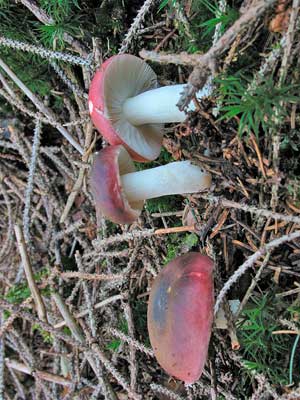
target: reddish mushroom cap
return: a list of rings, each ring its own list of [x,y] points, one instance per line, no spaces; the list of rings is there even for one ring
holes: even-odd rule
[[[155,72],[144,61],[137,57],[126,54],[114,56],[105,61],[95,75],[91,83],[89,94],[89,111],[93,122],[96,127],[111,145],[122,144],[128,151],[133,159],[137,161],[148,161],[157,158],[160,152],[162,141],[162,124],[147,124],[139,126],[132,125],[125,117],[123,113],[123,104],[128,99],[146,91],[157,87],[157,82]]]
[[[213,320],[213,305],[214,301],[213,290],[213,261],[208,257],[195,252],[191,252],[177,258],[164,267],[155,280],[151,290],[148,306],[148,328],[151,344],[158,362],[167,373],[187,383],[192,383],[199,379],[206,361]]]
[[[121,185],[120,175],[136,171],[133,162],[125,148],[119,144],[115,146],[108,146],[95,155],[90,176],[90,184],[96,206],[96,211],[99,218],[102,215],[113,222],[121,224],[129,224],[136,220],[140,214],[143,206],[143,202],[137,202],[129,204]]]

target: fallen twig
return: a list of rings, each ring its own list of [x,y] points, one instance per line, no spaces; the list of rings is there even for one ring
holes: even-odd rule
[[[87,67],[89,67],[91,63],[91,58],[83,58],[73,55],[69,53],[64,53],[57,51],[52,51],[41,46],[37,46],[11,39],[0,36],[0,46],[4,46],[23,51],[39,55],[41,57],[46,59],[51,60],[55,59],[63,61],[76,65],[81,65]]]
[[[4,386],[5,388],[4,381],[4,362],[5,346],[3,338],[0,338],[0,399],[3,399],[4,397]],[[2,325],[3,321],[3,311],[1,311],[0,314],[0,325]]]
[[[177,233],[189,231],[194,231],[196,230],[195,225],[191,225],[176,227],[164,228],[155,230],[154,234],[156,235],[160,235],[173,233]]]
[[[155,62],[170,63],[192,66],[195,66],[189,77],[188,82],[178,103],[179,110],[184,110],[188,105],[192,98],[198,90],[202,89],[210,76],[211,75],[215,75],[216,69],[215,63],[218,57],[227,50],[230,45],[241,32],[243,30],[255,19],[259,18],[265,11],[269,7],[274,4],[277,0],[259,0],[249,7],[245,11],[240,17],[205,54],[199,55],[183,53],[175,54],[162,54],[143,50],[139,53],[141,57]]]
[[[132,346],[142,352],[152,357],[154,357],[154,355],[153,350],[145,346],[141,343],[133,339],[133,338],[114,328],[110,328],[110,327],[106,330],[114,336],[120,339],[126,343]]]
[[[287,242],[292,241],[300,237],[300,230],[273,240],[267,244],[262,247],[245,261],[234,273],[224,285],[217,297],[214,309],[214,313],[216,314],[226,294],[234,283],[246,272],[246,270],[253,266],[255,262],[262,256],[276,247],[282,244]]]
[[[251,283],[247,290],[247,291],[239,305],[238,309],[234,316],[234,320],[237,320],[241,312],[246,304],[252,293],[259,280],[262,273],[268,263],[270,257],[270,253],[267,253],[263,261]]]
[[[35,377],[41,379],[54,383],[64,386],[70,386],[74,384],[71,380],[58,375],[53,374],[43,371],[38,370],[34,370],[24,364],[17,361],[6,358],[5,361],[6,366],[13,369]]]
[[[33,103],[39,110],[41,112],[49,118],[55,120],[52,111],[48,109],[38,97],[31,92],[28,88],[14,73],[4,62],[1,58],[0,61],[0,66],[9,76],[15,83]],[[57,124],[57,129],[80,154],[83,154],[83,150],[81,146],[74,139],[63,126]]]
[[[41,320],[47,322],[47,314],[46,309],[44,303],[34,279],[33,272],[29,256],[27,251],[23,233],[19,224],[14,226],[17,241],[19,250],[23,265],[24,270],[33,299],[36,305],[38,315]]]
[[[78,271],[67,271],[69,272],[64,272],[60,273],[60,277],[64,279],[70,279],[74,278],[77,279],[81,279],[95,281],[104,281],[117,280],[121,280],[124,278],[123,274],[114,274],[110,275],[102,274],[91,274]]]
[[[131,25],[129,30],[125,36],[121,45],[119,52],[119,54],[121,54],[125,53],[128,49],[133,39],[137,34],[137,32],[140,26],[144,19],[146,14],[151,6],[155,1],[156,0],[146,0],[138,12],[132,24]]]
[[[110,303],[115,301],[124,299],[124,296],[120,294],[118,294],[110,297],[94,305],[93,309],[95,310],[105,306]],[[75,318],[78,319],[88,315],[89,311],[89,310],[86,309],[74,315]],[[66,321],[64,320],[60,322],[59,322],[54,325],[55,328],[60,328],[66,325]]]
[[[96,249],[102,249],[107,246],[113,244],[119,243],[120,242],[132,240],[136,238],[144,238],[149,237],[155,235],[155,230],[153,229],[146,229],[142,230],[134,230],[130,232],[126,232],[122,234],[117,234],[113,236],[111,236],[107,238],[96,241],[94,243]]]
[[[56,291],[52,295],[56,305],[58,308],[71,332],[75,339],[82,344],[85,344],[85,339],[83,333],[81,329],[65,304],[63,300],[60,295]],[[112,400],[117,400],[116,394],[114,392],[109,382],[104,378],[98,374],[98,369],[94,357],[89,350],[86,354],[86,358],[94,371],[99,381],[99,383],[103,388],[104,391],[109,393]],[[125,383],[125,388],[127,387]]]
[[[248,205],[235,202],[222,197],[213,196],[209,195],[200,195],[200,197],[206,199],[212,203],[219,204],[224,207],[229,208],[233,208],[268,218],[272,218],[275,220],[280,220],[288,222],[292,222],[300,225],[300,217],[293,215],[287,215],[271,211],[272,210],[263,209]],[[197,197],[197,195],[194,196]]]
[[[41,124],[39,120],[36,120],[34,134],[30,164],[27,184],[25,196],[25,204],[23,214],[23,218],[24,234],[26,242],[29,243],[30,239],[30,217],[29,217],[31,201],[31,197],[33,189],[33,183],[37,160],[40,143],[41,129]]]

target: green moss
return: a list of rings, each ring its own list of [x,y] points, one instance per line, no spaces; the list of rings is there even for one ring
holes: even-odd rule
[[[28,284],[23,284],[13,285],[9,290],[7,294],[3,297],[10,303],[15,304],[20,304],[30,296],[30,290],[27,285]]]
[[[4,297],[5,301],[6,300],[12,304],[19,304],[21,303],[28,298],[31,294],[31,293],[26,280],[26,283],[22,283],[18,284],[12,286]],[[49,269],[44,267],[41,271],[34,275],[34,278],[36,283],[40,283],[44,277],[46,277],[49,273]],[[40,292],[45,296],[49,296],[50,294],[50,288],[48,287],[44,289]]]
[[[53,344],[53,336],[48,332],[44,330],[37,324],[33,324],[32,327],[33,332],[36,331],[42,336],[44,343]]]
[[[182,242],[182,244],[186,246],[190,249],[198,244],[199,238],[195,233],[190,233],[192,234],[186,234],[183,239]]]
[[[173,197],[175,196],[164,196],[159,198],[151,199],[147,200],[146,204],[145,206],[150,213],[163,212],[168,212],[173,211],[177,208],[175,206],[176,202],[176,198]]]
[[[168,237],[168,241],[166,245],[167,249],[167,253],[165,257],[164,258],[164,265],[165,265],[171,261],[178,256],[178,255],[184,247],[185,251],[189,251],[198,244],[199,239],[197,235],[193,233],[187,233],[189,234],[184,234],[183,236],[179,234],[170,234]]]
[[[292,338],[288,335],[274,335],[272,332],[282,328],[277,319],[286,317],[286,307],[282,300],[277,298],[270,289],[268,294],[252,297],[246,309],[242,312],[242,316],[238,326],[238,334],[241,344],[241,353],[243,357],[244,372],[250,377],[252,376],[251,372],[263,373],[273,384],[284,385],[288,383],[288,359],[292,346]]]
[[[72,336],[72,333],[69,327],[65,326],[63,328],[63,333],[69,336]]]
[[[116,338],[112,340],[106,345],[106,349],[113,351],[119,350],[118,349],[121,344],[121,340],[117,338]],[[125,334],[128,334],[128,326],[127,322],[124,317],[122,317],[119,322],[118,327],[119,330]]]

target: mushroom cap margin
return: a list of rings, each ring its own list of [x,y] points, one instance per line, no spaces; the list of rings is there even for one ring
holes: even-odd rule
[[[96,208],[97,216],[103,215],[112,222],[120,224],[130,224],[136,220],[139,216],[143,207],[144,202],[129,203],[126,198],[126,194],[122,188],[120,175],[136,171],[134,165],[128,153],[124,147],[119,144],[114,146],[109,146],[101,150],[95,155],[90,175],[90,186],[94,199]]]
[[[152,161],[159,156],[162,140],[162,124],[149,124],[138,126],[134,126],[122,116],[122,107],[125,100],[143,92],[157,87],[157,82],[155,73],[144,61],[135,56],[127,54],[114,55],[104,62],[93,78],[90,86],[88,102],[89,102],[89,111],[93,122],[97,129],[111,145],[115,145],[122,144],[127,150],[135,161],[144,162]]]

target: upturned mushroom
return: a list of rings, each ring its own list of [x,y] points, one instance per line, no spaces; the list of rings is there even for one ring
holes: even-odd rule
[[[139,58],[128,54],[114,56],[105,61],[92,80],[89,92],[89,109],[91,117],[96,127],[111,145],[123,144],[130,153],[133,159],[137,161],[145,161],[154,160],[159,155],[163,136],[162,129],[164,123],[181,122],[186,119],[186,114],[178,109],[177,104],[185,85],[172,85],[158,88],[156,75],[149,65]],[[197,93],[198,98],[209,95],[209,90],[205,88]],[[194,104],[190,103],[189,110],[194,110]]]
[[[205,190],[209,188],[211,184],[211,175],[189,161],[183,161],[173,162],[166,165],[146,170],[136,172],[134,164],[129,154],[122,145],[115,145],[106,147],[96,154],[92,167],[90,177],[90,183],[96,206],[97,214],[102,215],[113,222],[123,224],[129,224],[136,220],[140,214],[145,200],[171,194],[178,194],[193,193]]]
[[[190,252],[173,260],[161,270],[154,282],[151,289],[148,305],[148,330],[151,344],[156,358],[161,367],[169,374],[189,384],[193,383],[198,380],[202,373],[207,357],[209,343],[211,334],[213,319],[214,290],[213,285],[213,261],[208,257],[195,252]]]

